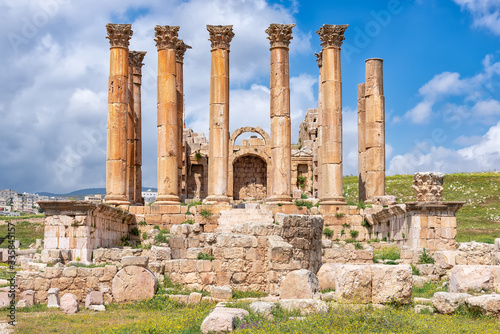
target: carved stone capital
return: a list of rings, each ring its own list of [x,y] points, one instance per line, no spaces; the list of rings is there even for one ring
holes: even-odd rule
[[[223,26],[219,25],[217,26],[211,25],[207,25],[207,30],[209,31],[210,37],[209,39],[211,42],[212,49],[218,49],[229,50],[231,40],[235,35],[232,30],[233,25]]]
[[[111,47],[115,47],[128,48],[129,44],[129,40],[130,40],[133,33],[131,29],[131,24],[116,24],[108,23],[106,26],[108,36],[105,38],[109,39]]]
[[[416,191],[417,195],[417,202],[429,202],[442,201],[442,195],[444,180],[444,174],[436,172],[420,172],[414,174],[414,178],[412,188]]]
[[[292,29],[296,24],[270,24],[269,28],[265,32],[270,36],[266,37],[270,40],[271,48],[278,47],[283,47],[288,48],[291,40],[293,39],[292,34]]]
[[[318,67],[322,67],[322,57],[323,53],[321,50],[319,53],[315,53],[315,55],[317,58]]]
[[[178,32],[180,28],[179,26],[163,26],[155,25],[155,34],[156,38],[154,39],[158,50],[171,49],[175,49],[176,47]]]
[[[328,25],[324,24],[317,32],[322,43],[320,44],[325,48],[332,47],[336,48],[340,48],[344,39],[344,33],[348,26],[349,25]]]
[[[129,63],[133,68],[135,72],[136,73],[140,73],[141,69],[141,68],[144,64],[143,65],[143,60],[146,54],[146,52],[136,51],[129,51]]]
[[[192,47],[184,43],[185,42],[181,39],[178,39],[176,45],[176,61],[182,63],[184,58],[184,55],[187,49],[191,49]]]

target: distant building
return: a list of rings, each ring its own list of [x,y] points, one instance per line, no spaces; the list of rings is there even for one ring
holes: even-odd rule
[[[25,193],[19,193],[10,189],[6,189],[4,190],[0,190],[0,204],[1,212],[19,211],[25,213],[38,213],[39,206],[37,203],[37,201],[50,199],[46,196],[41,196],[37,194]]]
[[[86,196],[84,198],[85,201],[89,201],[96,204],[99,204],[103,202],[103,195],[101,194],[94,194],[96,195]]]
[[[157,198],[158,193],[153,191],[150,189],[146,190],[148,191],[143,191],[142,194],[143,199],[144,197],[145,204],[147,204],[152,203],[156,201],[156,196]]]

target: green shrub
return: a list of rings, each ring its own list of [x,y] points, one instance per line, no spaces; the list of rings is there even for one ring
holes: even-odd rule
[[[364,248],[363,247],[362,244],[358,241],[356,241],[353,243],[355,247],[355,249],[359,250]]]
[[[383,242],[387,242],[387,238],[385,237],[383,237],[381,241]]]
[[[307,177],[305,176],[299,176],[301,175],[297,176],[297,183],[300,187],[301,188],[303,189],[305,186],[305,182],[307,181]]]
[[[326,237],[331,238],[333,236],[334,232],[334,231],[327,227],[325,229],[324,227],[323,233]]]
[[[145,231],[142,235],[142,239],[144,240],[148,239],[147,233]]]
[[[137,224],[141,226],[147,225],[146,221],[142,221]]]
[[[341,225],[343,226],[341,227],[346,228],[350,228],[350,224],[346,223],[345,223]]]
[[[135,236],[139,236],[140,235],[140,231],[137,227],[133,227],[130,232],[131,234]]]
[[[426,250],[427,249],[423,248],[423,251],[419,258],[418,264],[434,264],[434,260],[430,254],[426,252]]]
[[[200,213],[200,215],[204,218],[208,218],[213,215],[212,214],[208,209],[207,209],[203,209]]]
[[[204,252],[199,252],[197,256],[197,259],[200,260],[208,260],[213,261],[215,259],[213,255],[212,254],[202,253]]]
[[[345,235],[345,231],[343,228],[341,231],[341,236]]]
[[[355,230],[351,230],[350,233],[351,237],[355,239],[359,235],[359,231]]]
[[[313,203],[309,201],[301,200],[295,200],[294,204],[299,208],[304,207],[308,207],[306,208],[311,209],[313,205]]]
[[[363,227],[367,228],[367,229],[372,227],[366,219],[364,219],[362,225]]]
[[[380,249],[374,250],[374,259],[379,260],[396,260],[400,259],[400,251],[399,247],[395,246],[391,246],[389,247],[382,248]]]
[[[306,193],[302,193],[301,195],[301,199],[307,199],[308,197]]]
[[[412,275],[418,276],[422,275],[421,274],[419,270],[415,265],[411,264],[412,271]]]
[[[339,218],[343,217],[345,214],[341,212],[339,212],[334,215],[338,218]]]
[[[156,243],[168,243],[168,231],[162,230],[160,230],[160,233],[156,235],[154,240],[155,240]]]
[[[159,225],[154,225],[154,227],[152,228],[156,229],[160,230],[160,229]]]
[[[182,224],[189,224],[191,225],[195,223],[195,221],[191,219],[187,219],[187,220],[181,223]]]

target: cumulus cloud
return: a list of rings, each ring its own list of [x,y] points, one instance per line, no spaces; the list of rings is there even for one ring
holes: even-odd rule
[[[424,142],[418,143],[411,152],[393,157],[389,164],[388,175],[403,174],[410,174],[415,172],[432,171],[439,171],[447,173],[460,172],[483,171],[497,170],[500,163],[500,148],[498,144],[500,141],[500,122],[490,128],[485,135],[480,138],[469,138],[476,143],[458,150],[454,150]]]
[[[482,116],[497,114],[497,101],[491,99],[490,95],[493,91],[493,79],[500,75],[500,62],[493,62],[493,55],[487,55],[482,62],[483,68],[482,72],[470,77],[461,78],[460,73],[454,72],[444,72],[436,75],[419,89],[419,95],[423,98],[416,106],[409,110],[401,117],[397,116],[393,118],[393,122],[399,122],[403,120],[408,120],[415,124],[427,124],[437,112],[436,109],[441,113],[443,117],[448,117],[450,113],[450,105],[454,108],[463,108],[468,104],[475,104],[472,110],[467,110],[467,115],[478,110]],[[450,97],[462,99],[462,103],[458,105],[447,102]]]
[[[452,0],[456,3],[461,6],[462,9],[470,12],[473,17],[475,27],[482,27],[488,29],[497,35],[500,35],[500,3],[496,0]]]

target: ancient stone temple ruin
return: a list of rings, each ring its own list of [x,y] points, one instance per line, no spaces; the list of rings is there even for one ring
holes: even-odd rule
[[[348,299],[369,286],[357,287],[347,277],[366,276],[370,289],[361,300],[384,303],[399,298],[406,303],[411,295],[411,264],[423,250],[435,254],[456,250],[456,213],[464,202],[442,202],[443,175],[439,173],[416,173],[414,183],[418,201],[398,204],[396,198],[385,193],[385,107],[383,85],[383,60],[375,58],[366,60],[366,80],[358,87],[359,206],[348,205],[343,195],[341,48],[348,25],[324,25],[317,32],[321,41],[321,50],[317,55],[319,74],[318,107],[308,111],[300,127],[298,144],[291,144],[289,66],[289,46],[292,41],[293,24],[271,24],[266,31],[270,44],[270,134],[254,123],[230,133],[229,86],[230,41],[238,37],[231,26],[207,25],[211,49],[210,99],[206,109],[210,116],[208,138],[183,127],[183,59],[189,47],[178,36],[180,28],[176,26],[156,26],[151,41],[156,42],[158,63],[157,91],[158,179],[158,197],[152,205],[145,205],[141,195],[142,182],[141,113],[141,70],[145,52],[128,50],[132,32],[130,24],[107,24],[110,47],[106,176],[107,193],[104,204],[97,205],[81,201],[39,202],[47,214],[42,262],[58,266],[34,272],[39,266],[27,266],[19,275],[19,291],[34,290],[36,301],[47,302],[48,287],[75,294],[81,301],[92,291],[101,291],[106,301],[124,301],[123,296],[134,295],[122,282],[133,282],[136,274],[152,293],[167,275],[171,281],[201,290],[224,286],[240,290],[264,291],[276,296],[287,294],[284,287],[288,276],[302,270],[320,275],[320,283],[334,281],[337,297]],[[389,245],[400,247],[404,264],[394,267],[373,264],[373,248]],[[80,261],[108,265],[104,268],[70,270],[62,265],[71,261]],[[390,296],[390,286],[405,284],[402,295]],[[237,142],[238,137],[249,132],[255,135]],[[330,270],[330,264],[341,265]]]

